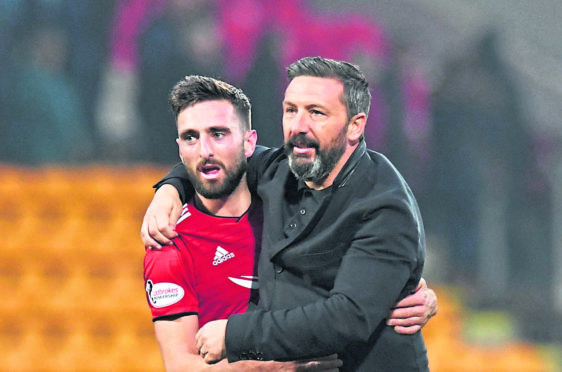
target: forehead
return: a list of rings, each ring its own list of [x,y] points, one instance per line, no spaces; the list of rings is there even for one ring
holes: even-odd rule
[[[332,105],[336,102],[343,104],[342,99],[344,92],[343,83],[334,78],[328,78],[309,76],[298,76],[290,82],[285,92],[285,103],[300,104],[309,104]]]
[[[193,130],[204,130],[209,128],[218,127],[240,128],[241,124],[234,107],[228,100],[215,100],[213,101],[206,101],[197,103],[182,110],[178,116],[177,121],[178,127],[178,131]]]

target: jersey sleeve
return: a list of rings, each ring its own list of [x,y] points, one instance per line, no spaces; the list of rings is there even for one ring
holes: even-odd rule
[[[165,319],[173,319],[180,316],[189,315],[197,315],[199,306],[194,286],[194,268],[188,250],[184,249],[181,239],[175,239],[174,245],[164,247],[160,250],[146,250],[144,264],[144,274],[146,297],[154,321]]]

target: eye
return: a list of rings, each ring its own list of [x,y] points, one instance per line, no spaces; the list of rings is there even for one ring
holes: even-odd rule
[[[195,142],[196,141],[198,137],[192,132],[186,132],[181,135],[181,139],[186,142],[189,143]]]
[[[297,111],[294,107],[290,106],[286,106],[284,109],[284,116],[288,117],[292,117],[292,116],[296,115]]]
[[[223,138],[226,134],[225,132],[221,131],[217,131],[213,132],[213,137],[219,139]]]
[[[310,111],[313,116],[325,116],[324,112],[314,109]]]

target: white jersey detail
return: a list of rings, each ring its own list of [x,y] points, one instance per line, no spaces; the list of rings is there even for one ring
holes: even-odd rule
[[[258,277],[252,276],[242,276],[239,278],[228,277],[228,279],[232,281],[234,283],[240,286],[251,289],[257,289],[259,288],[259,284]]]
[[[234,253],[230,252],[219,246],[217,246],[213,262],[213,265],[217,266],[218,265],[230,259],[235,257]]]
[[[187,218],[191,216],[191,214],[188,209],[188,204],[184,204],[182,208],[182,212],[179,219],[178,220],[176,224],[178,224]]]
[[[146,283],[145,289],[148,295],[149,300],[153,307],[160,308],[172,305],[180,301],[184,296],[184,289],[180,286],[174,283],[169,283],[165,282],[159,283],[154,283],[149,279]]]

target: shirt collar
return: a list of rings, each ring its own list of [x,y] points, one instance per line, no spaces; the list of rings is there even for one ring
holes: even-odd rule
[[[342,169],[336,177],[332,185],[333,188],[337,188],[345,186],[350,177],[354,172],[359,162],[367,150],[365,141],[363,138],[347,161]]]

